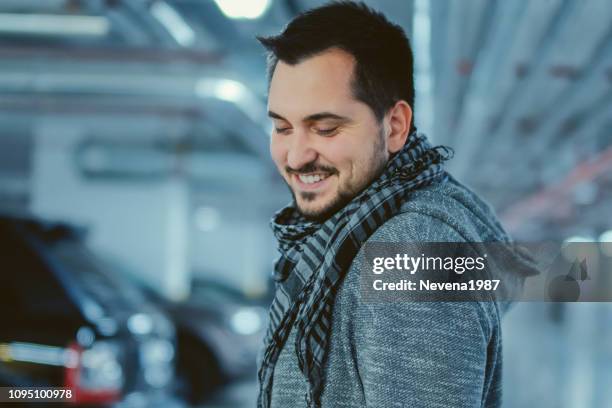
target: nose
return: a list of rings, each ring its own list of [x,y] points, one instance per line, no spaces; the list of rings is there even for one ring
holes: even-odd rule
[[[318,155],[307,132],[295,131],[292,136],[287,155],[287,164],[290,168],[297,170],[303,167],[303,166],[316,160]]]

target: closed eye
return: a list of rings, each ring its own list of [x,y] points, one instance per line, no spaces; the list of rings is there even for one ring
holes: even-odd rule
[[[334,133],[338,130],[338,127],[332,127],[334,128],[319,129],[315,129],[315,130],[319,135],[324,136],[328,136]]]
[[[276,133],[282,134],[286,134],[292,129],[288,127],[286,128],[275,128]]]

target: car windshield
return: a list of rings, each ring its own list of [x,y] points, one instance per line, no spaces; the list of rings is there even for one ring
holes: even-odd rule
[[[50,248],[52,256],[60,263],[61,267],[70,277],[78,281],[90,296],[110,307],[125,307],[129,305],[138,305],[144,302],[143,295],[128,281],[128,277],[122,277],[108,264],[103,261],[81,243],[77,241],[66,240],[54,243]]]

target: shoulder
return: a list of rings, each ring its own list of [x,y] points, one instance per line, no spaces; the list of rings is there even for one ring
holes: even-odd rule
[[[466,242],[507,241],[509,237],[499,221],[492,207],[469,188],[449,175],[449,180],[431,185],[411,192],[407,199],[402,206],[399,213],[385,222],[368,240],[387,241],[391,239],[430,242]]]
[[[390,218],[371,235],[366,242],[441,242],[468,241],[469,237],[463,236],[459,227],[461,225],[460,218],[469,218],[469,214],[465,214],[465,207],[452,198],[454,187],[447,182],[434,184],[411,192],[408,198],[402,206],[399,213]]]
[[[389,219],[382,225],[368,238],[366,242],[394,242],[398,243],[405,242],[462,242],[467,240],[453,226],[443,219],[435,214],[408,210],[400,213]]]
[[[507,241],[509,237],[499,221],[495,212],[491,205],[468,187],[449,175],[449,179],[444,182],[434,184],[412,192],[401,208],[401,213],[416,213],[440,220],[458,233],[468,242],[497,241]]]
[[[398,214],[388,220],[367,239],[366,243],[461,242],[477,242],[491,236],[499,236],[495,224],[495,218],[487,204],[477,198],[469,189],[454,183],[439,183],[414,192]],[[369,323],[376,321],[383,325],[375,333],[382,333],[386,324],[394,324],[398,327],[410,327],[420,321],[424,324],[435,324],[442,330],[448,330],[449,335],[462,326],[471,333],[480,332],[483,337],[489,337],[499,323],[499,315],[498,306],[493,302],[393,302],[370,304],[361,301],[361,281],[360,277],[365,265],[364,244],[354,258],[337,295],[338,312],[343,312],[350,316],[359,311],[363,316],[356,320],[344,322],[359,331],[356,326],[362,326],[362,322],[370,322],[360,328],[367,331],[375,327]],[[346,319],[346,316],[337,315],[338,319]],[[478,220],[481,216],[485,221]]]

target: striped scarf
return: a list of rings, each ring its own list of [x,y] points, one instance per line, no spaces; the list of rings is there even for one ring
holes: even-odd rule
[[[324,222],[320,223],[306,220],[296,209],[295,202],[277,212],[272,220],[271,225],[279,244],[280,257],[275,264],[276,293],[270,309],[270,322],[264,341],[263,357],[259,370],[260,391],[258,401],[258,408],[269,408],[273,373],[276,361],[293,325],[297,325],[296,348],[300,368],[309,384],[309,391],[305,398],[309,407],[318,407],[324,381],[324,364],[331,325],[333,303],[337,290],[360,247],[376,229],[399,212],[410,191],[447,178],[442,162],[452,157],[452,150],[444,146],[431,147],[424,135],[413,132],[404,147],[389,160],[383,173],[344,207]]]

